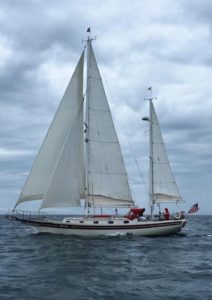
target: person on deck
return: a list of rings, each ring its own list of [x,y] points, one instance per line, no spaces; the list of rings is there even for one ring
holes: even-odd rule
[[[165,208],[164,210],[164,214],[163,212],[165,220],[169,220],[170,218],[170,213],[168,209],[169,208]]]

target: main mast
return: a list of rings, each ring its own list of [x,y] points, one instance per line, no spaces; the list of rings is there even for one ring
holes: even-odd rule
[[[88,145],[89,141],[89,107],[90,87],[90,63],[91,43],[92,39],[89,35],[87,38],[86,44],[87,48],[87,69],[86,88],[86,96],[85,115],[85,210],[87,215],[89,211],[89,197],[88,193],[89,189],[88,184],[88,177],[89,163],[88,159],[89,155],[89,149]],[[90,33],[90,28],[88,28],[87,32]]]

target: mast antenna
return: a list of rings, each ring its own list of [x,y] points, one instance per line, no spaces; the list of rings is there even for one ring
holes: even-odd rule
[[[86,42],[94,40],[96,40],[97,36],[92,37],[91,34],[91,27],[88,27],[86,31],[87,33],[87,39],[86,40],[82,39],[82,42]]]
[[[148,94],[147,98],[144,97],[144,100],[149,100],[150,101],[155,100],[158,98],[156,97],[152,97],[152,87],[151,86],[147,88]]]
[[[87,30],[87,36],[88,34],[87,38],[88,40],[91,39],[91,28],[89,26]]]

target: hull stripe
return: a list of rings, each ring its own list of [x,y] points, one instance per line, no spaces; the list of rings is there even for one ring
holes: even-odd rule
[[[158,223],[157,222],[149,224],[138,224],[128,225],[130,224],[124,225],[93,225],[69,224],[61,223],[47,222],[41,221],[43,222],[32,220],[19,219],[22,223],[33,226],[42,227],[51,227],[55,228],[72,229],[76,229],[97,230],[120,230],[127,229],[125,230],[132,229],[151,228],[164,227],[180,225],[183,225],[183,222],[179,220],[170,222]]]

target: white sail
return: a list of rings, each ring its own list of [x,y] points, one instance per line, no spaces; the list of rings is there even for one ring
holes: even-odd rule
[[[83,117],[83,105],[76,117],[70,133],[65,142],[64,147],[61,152],[59,159],[54,170],[52,178],[51,178],[45,194],[40,208],[61,207],[80,206],[80,193],[81,195],[80,187],[81,189],[80,180],[80,161],[82,158],[80,154],[81,144],[80,136],[82,131]]]
[[[172,173],[168,159],[159,124],[154,108],[153,104],[151,102],[151,108],[152,134],[152,160],[153,165],[152,176],[152,184],[153,200],[155,203],[166,202],[171,202],[182,201],[182,198],[180,194],[174,178]]]
[[[84,173],[82,169],[83,150],[82,139],[83,125],[82,117],[83,97],[83,76],[84,50],[80,59],[69,84],[67,88],[51,125],[38,154],[31,171],[27,179],[20,196],[15,206],[24,201],[43,199],[45,194],[45,200],[42,207],[67,206],[67,201],[69,202],[69,206],[79,204],[79,198],[76,200],[80,191],[82,196],[84,192]],[[76,177],[73,181],[73,172],[76,172]],[[71,145],[71,139],[75,142]],[[49,198],[50,194],[52,197],[50,202]],[[61,157],[63,153],[64,158]],[[66,162],[65,157],[68,158]],[[57,191],[54,195],[55,189]],[[77,181],[77,187],[75,185]],[[65,174],[65,169],[67,173]]]
[[[88,194],[90,203],[97,206],[125,206],[134,205],[129,187],[127,175],[116,132],[114,126],[111,114],[105,93],[101,78],[91,45],[90,44],[89,59],[89,66],[87,99],[88,103],[88,123],[89,131],[88,154]]]

